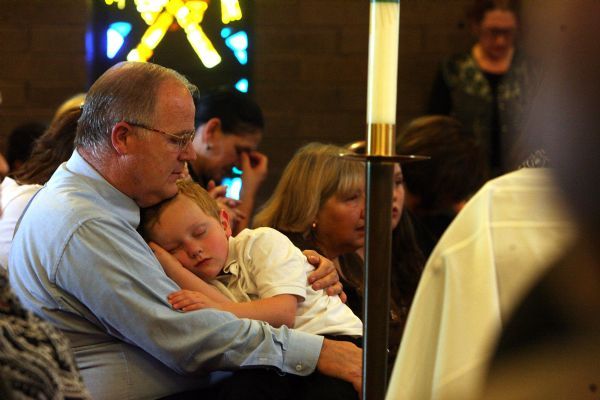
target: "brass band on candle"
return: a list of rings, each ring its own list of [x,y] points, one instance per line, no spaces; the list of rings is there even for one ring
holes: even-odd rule
[[[391,156],[395,155],[396,124],[378,123],[373,123],[368,125],[367,140],[367,155],[380,156]]]

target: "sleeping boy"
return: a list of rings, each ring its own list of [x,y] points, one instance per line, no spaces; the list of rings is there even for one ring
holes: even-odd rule
[[[220,209],[214,199],[199,185],[187,180],[178,181],[179,192],[176,196],[150,208],[142,210],[141,232],[152,248],[168,276],[176,282],[182,290],[170,294],[168,300],[174,309],[186,312],[206,308],[214,308],[232,313],[239,317],[265,321],[276,328],[283,325],[310,333],[326,336],[332,339],[347,340],[359,345],[362,335],[362,321],[336,296],[329,296],[322,290],[315,291],[307,283],[307,276],[313,269],[300,250],[293,245],[286,236],[271,228],[246,229],[232,238],[227,213]]]

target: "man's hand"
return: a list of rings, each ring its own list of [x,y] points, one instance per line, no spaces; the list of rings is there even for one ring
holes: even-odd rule
[[[321,351],[317,364],[317,369],[323,374],[341,379],[350,382],[358,393],[362,396],[362,350],[352,343],[343,341],[336,341],[328,339],[324,339]]]
[[[311,273],[308,277],[308,281],[314,290],[325,289],[326,293],[331,296],[339,295],[342,301],[346,303],[347,297],[343,291],[343,287],[339,280],[339,276],[337,271],[333,262],[312,250],[306,250],[302,252],[306,256],[309,263],[316,267],[316,270]]]

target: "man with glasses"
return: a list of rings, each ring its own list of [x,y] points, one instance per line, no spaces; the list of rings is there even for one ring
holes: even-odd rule
[[[191,144],[194,134],[194,107],[192,95],[196,88],[176,72],[153,64],[125,62],[112,67],[94,83],[87,94],[75,141],[76,149],[68,162],[62,165],[30,204],[17,228],[9,261],[12,285],[25,306],[63,330],[69,338],[86,384],[95,399],[159,398],[209,385],[225,375],[209,371],[254,367],[272,367],[284,373],[307,375],[318,369],[321,373],[350,381],[359,389],[361,372],[361,350],[348,343],[331,341],[285,328],[276,329],[257,321],[236,319],[233,315],[211,309],[181,314],[170,307],[166,296],[179,288],[167,276],[147,245],[136,231],[139,221],[139,208],[153,205],[177,193],[176,181],[181,177],[185,163],[196,158]],[[323,287],[336,280],[324,267],[318,275],[328,275],[318,283]]]

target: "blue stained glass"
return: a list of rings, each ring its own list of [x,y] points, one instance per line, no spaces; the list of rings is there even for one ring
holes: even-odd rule
[[[106,49],[106,55],[109,59],[113,59],[119,51],[123,45],[126,37],[131,31],[132,27],[130,23],[124,22],[117,22],[110,24],[109,28],[106,33],[107,42]]]
[[[247,93],[249,88],[249,84],[248,79],[244,78],[242,78],[235,84],[235,88],[239,91],[243,93]]]
[[[248,55],[247,51],[248,45],[248,37],[246,31],[239,31],[232,35],[231,35],[225,39],[225,43],[233,52],[238,61],[241,65],[246,65],[248,61]]]
[[[221,185],[227,186],[227,188],[225,196],[239,201],[242,184],[241,177],[235,177],[231,178],[227,177],[221,181]]]
[[[246,50],[248,46],[248,37],[246,31],[239,31],[232,35],[228,36],[225,42],[228,47],[234,51],[239,50]]]
[[[233,31],[232,30],[231,28],[226,27],[221,30],[221,37],[224,39],[231,35]]]
[[[235,58],[236,57],[240,64],[245,65],[247,64],[248,60],[248,56],[247,51],[244,50],[234,51]]]

